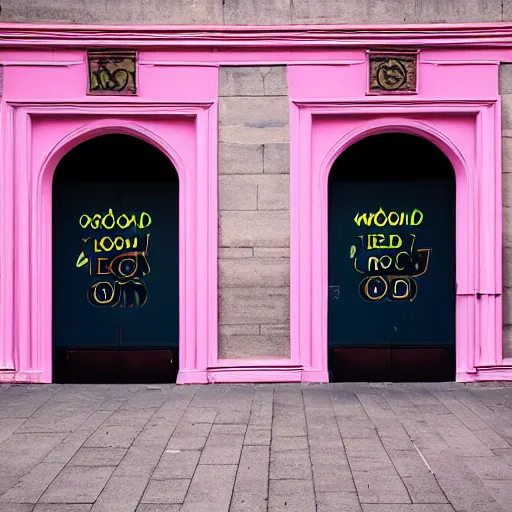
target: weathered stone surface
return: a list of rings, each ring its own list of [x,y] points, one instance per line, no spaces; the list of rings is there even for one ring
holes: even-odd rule
[[[341,3],[327,0],[226,0],[223,7],[221,0],[210,0],[206,2],[180,0],[170,3],[163,0],[126,0],[121,4],[118,0],[106,2],[95,0],[67,3],[63,0],[34,0],[30,2],[17,0],[4,0],[2,6],[1,21],[37,22],[46,21],[65,21],[76,23],[184,24],[189,25],[198,24],[273,25],[294,23],[298,24],[389,23],[470,22],[512,20],[512,7],[510,3],[499,0],[469,0],[463,3],[454,1],[430,0],[415,1],[409,0],[365,0],[361,2],[345,1]]]
[[[186,503],[205,502],[221,503],[229,505],[230,500],[235,480],[237,465],[199,465],[197,468],[191,483],[186,499]]]
[[[270,142],[277,143],[287,143],[290,139],[288,126],[266,127],[238,126],[219,126],[219,142],[222,143],[245,144],[265,144]]]
[[[26,475],[19,480],[16,485],[11,488],[4,494],[0,496],[0,502],[15,503],[36,503],[47,488],[63,468],[63,463],[46,463],[44,462],[37,465]]]
[[[454,1],[424,0],[415,4],[415,21],[420,22],[462,22],[471,19],[477,21],[501,21],[502,0],[469,0],[462,3]],[[373,0],[382,4],[385,0]]]
[[[261,258],[290,258],[290,251],[289,247],[277,248],[267,248],[255,247],[253,251],[254,251],[254,257]]]
[[[512,325],[512,288],[506,286],[503,290],[503,325]]]
[[[472,0],[462,3],[453,1],[431,0],[425,0],[417,2],[410,0],[365,0],[359,3],[349,2],[338,3],[331,0],[294,0],[293,22],[298,24],[309,23],[331,24],[344,23],[424,23],[486,21],[501,21],[501,0]]]
[[[43,503],[93,503],[98,497],[114,470],[116,466],[94,467],[66,467],[51,484],[39,500]]]
[[[290,346],[289,335],[226,335],[221,337],[219,345],[219,358],[226,359],[263,358],[270,357],[280,357],[284,358],[289,357],[290,351]]]
[[[49,483],[68,461],[60,454],[50,458],[57,463],[39,462],[49,450],[53,453],[61,446],[47,441],[61,436],[34,433],[14,434],[0,444],[0,483],[7,492],[0,496],[0,512],[179,512],[265,512],[267,499],[269,512],[334,512],[388,512],[509,511],[512,497],[512,425],[512,387],[504,382],[480,384],[430,383],[371,384],[349,383],[322,385],[283,384],[192,386],[183,387],[165,386],[157,392],[134,386],[63,387],[72,391],[60,394],[54,402],[65,409],[87,395],[109,404],[121,389],[136,389],[113,422],[139,426],[144,414],[159,402],[148,426],[167,420],[169,436],[177,424],[179,436],[172,436],[170,444],[132,446],[119,464],[119,450],[81,448],[74,461],[84,465],[68,465]],[[0,407],[17,402],[23,411],[32,398],[21,384],[0,390]],[[105,428],[95,420],[86,427],[89,434]],[[140,504],[143,493],[154,503]],[[272,466],[269,475],[269,452]],[[421,450],[422,458],[412,443]],[[10,408],[13,418],[17,410]],[[185,489],[192,477],[193,484]]]
[[[353,2],[344,2],[342,7],[338,2],[331,0],[294,0],[293,19],[293,24],[306,24],[310,23],[319,24],[335,24],[341,15],[343,16],[343,23],[362,23],[369,22],[369,14],[368,0],[359,3]]]
[[[94,504],[91,512],[123,512],[135,510],[143,494],[148,482],[148,478],[134,477],[122,477],[112,476]]]
[[[512,287],[512,250],[508,247],[503,247],[503,285],[505,288]]]
[[[265,180],[258,188],[257,206],[259,210],[290,210],[290,182],[289,175],[276,175],[274,176],[264,176]]]
[[[137,507],[136,512],[183,512],[182,504],[141,504]],[[212,509],[208,512],[214,512]]]
[[[251,259],[223,259],[219,260],[219,286],[224,287],[284,287],[289,286],[289,260],[284,258],[253,258]]]
[[[256,25],[260,24],[264,25],[285,24],[290,24],[292,16],[290,0],[225,0],[224,5],[224,23],[228,24],[245,25]]]
[[[218,249],[218,259],[230,259],[249,258],[254,258],[253,248],[222,248],[222,247]]]
[[[89,512],[93,506],[90,504],[56,504],[58,503],[44,504],[40,503],[35,506],[32,512]],[[22,512],[22,509],[14,508],[9,510],[5,509],[5,512]],[[0,507],[0,512],[4,512],[4,509]],[[33,509],[30,508],[25,509],[29,512]],[[32,505],[27,505],[27,507],[32,507]]]
[[[258,210],[258,185],[251,175],[241,176],[219,176],[218,184],[219,206],[219,210],[231,211],[254,210]]]
[[[218,184],[219,186],[219,210],[230,211],[257,210],[288,210],[290,206],[290,184],[288,175],[251,175],[246,174],[240,175],[219,176]]]
[[[219,126],[246,126],[252,128],[265,128],[286,127],[289,123],[289,109],[287,97],[223,97],[219,98]]]
[[[289,324],[284,324],[280,325],[261,325],[260,330],[261,334],[267,335],[280,336],[289,336],[290,332],[290,328]]]
[[[290,147],[288,143],[268,143],[264,145],[263,154],[264,158],[263,163],[263,172],[269,174],[290,174]]]
[[[503,239],[504,251],[508,251],[512,246],[512,208],[504,206],[502,209],[502,218],[503,224],[502,228],[503,232]]]
[[[512,20],[512,5],[507,1],[503,1],[501,2],[502,10],[502,20],[504,21],[508,21]]]
[[[503,206],[508,207],[512,207],[512,173],[508,172],[502,174],[502,196]]]
[[[501,96],[502,100],[502,128],[505,130],[512,130],[512,94],[504,94]]]
[[[244,143],[237,143],[221,142],[218,146],[218,158],[219,174],[254,174],[263,172],[263,144],[251,144],[244,141]]]
[[[499,71],[499,90],[500,94],[508,94],[512,93],[512,64],[508,63],[501,63]]]
[[[220,310],[219,321],[220,325],[233,324],[281,324],[289,321],[289,288],[249,288],[245,289],[235,288],[226,288],[220,290]]]
[[[264,81],[264,76],[262,72],[262,68],[254,66],[221,66],[219,77],[219,96],[265,96]]]
[[[151,480],[141,500],[144,503],[167,503],[172,504],[183,503],[190,483],[190,479],[170,479],[166,480]]]
[[[68,465],[71,466],[109,466],[118,465],[126,453],[127,450],[123,448],[84,448],[79,449]]]
[[[269,67],[261,67],[260,71],[264,78],[264,92],[266,96],[288,96],[287,67],[285,66],[271,66]]]
[[[307,512],[316,510],[314,493],[312,480],[302,480],[290,479],[288,480],[271,480],[269,483],[269,512],[300,512],[302,511]]]
[[[220,226],[219,235],[221,247],[252,247],[256,246],[265,247],[284,247],[289,246],[290,240],[290,224],[288,211],[247,211],[233,212],[220,212]]]
[[[90,0],[78,2],[68,2],[64,0],[36,0],[32,1],[6,0],[2,5],[1,20],[42,22],[47,21],[66,21],[74,23],[121,24],[182,24],[186,25],[201,24],[222,24],[223,20],[222,11],[222,0],[195,1],[178,0],[171,2],[164,0],[111,0],[107,2],[100,0]]]
[[[244,336],[251,335],[258,335],[260,332],[260,325],[220,325],[219,328],[219,334],[222,338],[222,336],[235,336],[240,335]]]
[[[502,137],[502,169],[503,173],[512,173],[512,137]]]
[[[512,357],[512,325],[504,325],[503,328],[503,356],[504,358],[508,358]]]

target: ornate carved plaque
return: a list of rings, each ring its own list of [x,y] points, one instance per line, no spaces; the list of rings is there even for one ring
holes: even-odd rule
[[[417,92],[417,52],[378,52],[370,51],[368,54],[369,76],[369,83],[368,94],[413,94]]]
[[[136,70],[136,52],[132,51],[111,52],[107,51],[89,51],[88,56],[89,84],[88,93],[92,95],[137,95]]]

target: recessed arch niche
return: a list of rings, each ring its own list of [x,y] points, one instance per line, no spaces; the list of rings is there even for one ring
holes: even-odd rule
[[[433,143],[419,136],[397,132],[370,135],[349,146],[337,157],[330,171],[328,181],[328,355],[330,378],[337,381],[352,380],[455,380],[455,304],[456,300],[455,251],[455,173],[449,158]]]
[[[179,180],[175,167],[165,154],[148,142],[128,134],[106,134],[92,138],[74,147],[61,158],[54,173],[52,189],[53,321],[53,379],[58,382],[164,382],[175,381],[178,369],[179,327]]]

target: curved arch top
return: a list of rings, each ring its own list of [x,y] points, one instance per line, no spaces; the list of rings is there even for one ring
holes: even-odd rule
[[[162,152],[171,162],[175,168],[180,180],[184,179],[187,174],[186,165],[183,159],[175,149],[158,135],[142,125],[127,120],[115,119],[102,119],[89,122],[65,135],[51,148],[45,156],[41,166],[38,181],[42,182],[48,179],[51,181],[56,168],[61,159],[70,151],[82,143],[102,135],[121,134],[132,136],[144,141],[150,144]]]
[[[374,135],[389,133],[401,133],[413,135],[427,140],[432,143],[442,151],[450,161],[455,172],[457,180],[468,181],[468,166],[463,154],[454,142],[448,138],[445,134],[434,126],[427,123],[403,117],[386,117],[363,122],[338,139],[334,144],[326,155],[322,162],[322,181],[326,181],[328,175],[336,159],[347,149],[361,140]]]

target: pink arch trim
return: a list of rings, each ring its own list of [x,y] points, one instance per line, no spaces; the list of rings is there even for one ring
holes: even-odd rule
[[[419,136],[435,144],[447,157],[453,166],[456,182],[456,360],[457,380],[479,380],[479,366],[502,364],[501,341],[501,223],[496,212],[501,206],[498,151],[488,151],[484,140],[493,136],[492,127],[497,125],[494,104],[485,103],[481,105],[459,105],[444,113],[446,107],[398,105],[387,115],[378,105],[324,104],[296,104],[292,119],[297,123],[293,130],[292,146],[302,148],[300,158],[292,159],[292,180],[291,321],[292,353],[296,353],[303,368],[303,381],[327,380],[328,242],[327,237],[328,215],[328,175],[337,157],[352,144],[371,135],[398,132]],[[432,116],[438,107],[443,116]],[[487,222],[475,222],[479,217]]]
[[[186,258],[183,243],[186,227],[184,221],[185,215],[185,195],[183,183],[187,175],[187,166],[177,151],[150,130],[138,124],[120,119],[106,119],[89,122],[68,134],[55,144],[44,158],[37,177],[37,202],[36,208],[41,214],[37,234],[41,257],[36,271],[39,275],[34,284],[36,297],[45,297],[38,306],[45,309],[41,318],[46,326],[41,334],[39,349],[43,352],[40,357],[43,367],[42,381],[51,383],[52,377],[52,343],[51,334],[52,312],[52,245],[48,242],[52,237],[52,184],[56,167],[65,154],[82,143],[102,135],[111,134],[123,134],[136,137],[147,142],[159,150],[171,161],[175,168],[180,182],[179,193],[179,255],[180,319],[180,346],[183,338],[181,333],[185,331],[186,318],[184,305],[182,299],[185,286],[185,274],[184,267]],[[180,349],[180,369],[182,366],[182,359],[185,357]]]

